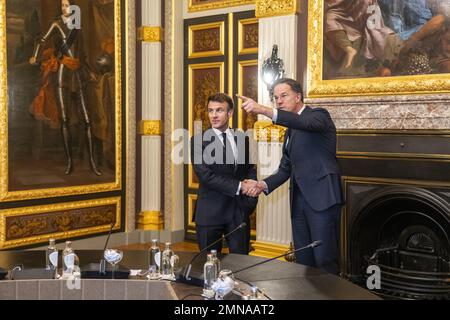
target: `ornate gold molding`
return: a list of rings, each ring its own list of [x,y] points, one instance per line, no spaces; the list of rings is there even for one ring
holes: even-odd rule
[[[256,0],[256,14],[255,14],[257,18],[268,17],[280,16],[285,15],[294,15],[297,13],[298,3],[297,5],[298,0]]]
[[[255,0],[227,0],[217,1],[211,0],[206,3],[196,4],[200,1],[193,0],[189,0],[188,7],[188,12],[193,12],[209,10],[242,5],[253,4]]]
[[[257,121],[254,125],[254,132],[255,136],[254,137],[257,142],[283,142],[284,138],[287,128],[273,124],[272,121]]]
[[[251,251],[249,255],[254,256],[269,258],[272,258],[281,255],[285,253],[289,250],[289,246],[285,245],[281,245],[272,243],[257,241],[251,243],[251,245],[254,249],[254,251]],[[283,258],[279,258],[279,260],[283,261],[287,261]]]
[[[324,20],[324,0],[309,1],[308,12],[308,31],[307,78],[308,80],[306,98],[333,98],[338,97],[361,96],[400,95],[440,93],[448,93],[450,90],[450,74],[435,74],[404,76],[339,79],[333,80],[323,80],[324,32],[323,24]]]
[[[238,27],[238,53],[239,55],[248,54],[254,54],[258,53],[258,46],[256,45],[255,47],[249,48],[244,48],[244,43],[246,35],[247,36],[251,37],[254,42],[258,43],[259,39],[258,28],[255,28],[255,34],[244,34],[244,30],[245,26],[254,24],[258,24],[259,21],[258,18],[248,18],[250,19],[245,19],[239,20]]]
[[[139,41],[148,42],[161,42],[163,39],[163,30],[161,27],[157,26],[149,27],[151,26],[143,26],[138,29],[138,39]]]
[[[162,134],[162,125],[161,120],[142,120],[140,126],[140,134],[144,136],[161,136]]]
[[[153,230],[155,231],[164,229],[164,221],[162,213],[159,211],[145,211],[141,213],[140,212],[137,224],[138,229],[145,230]]]
[[[10,191],[9,186],[9,164],[8,137],[10,133],[8,131],[8,98],[7,75],[9,71],[7,69],[6,2],[1,0],[0,5],[0,70],[2,71],[0,77],[0,202],[20,201],[33,199],[52,198],[60,196],[66,196],[105,192],[120,190],[122,187],[122,101],[122,81],[122,55],[122,25],[123,21],[121,20],[122,12],[121,1],[115,1],[115,30],[114,34],[115,44],[115,114],[116,141],[115,152],[115,170],[114,181],[109,182],[63,187],[47,188]]]
[[[217,22],[189,26],[188,31],[188,57],[189,59],[205,57],[224,56],[225,54],[225,21],[219,21]],[[214,30],[218,28],[217,38],[211,37],[211,34],[206,33],[206,34],[195,41],[194,36],[196,32],[209,31]],[[218,43],[218,50],[206,50],[210,45]],[[201,46],[200,47],[204,50],[196,51],[200,48],[196,48],[196,44]]]
[[[57,239],[64,239],[95,234],[108,231],[111,227],[111,220],[115,221],[114,230],[121,229],[121,201],[120,197],[111,198],[90,200],[56,204],[16,208],[3,210],[0,215],[0,249],[5,249],[28,245],[45,242],[51,237]],[[110,212],[109,216],[105,217],[103,212],[98,208],[109,205],[115,205],[115,210]],[[39,234],[38,230],[44,230],[50,226],[57,230],[55,232]],[[82,209],[89,209],[93,211],[87,213],[73,212]],[[13,224],[9,226],[11,219],[15,220]],[[81,227],[84,223],[88,227]]]

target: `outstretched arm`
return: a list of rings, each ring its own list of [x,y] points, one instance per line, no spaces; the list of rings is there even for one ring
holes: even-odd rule
[[[242,109],[244,109],[247,113],[260,114],[264,115],[272,119],[274,114],[273,112],[273,108],[267,107],[259,104],[252,99],[244,96],[236,95],[237,97],[243,101],[242,105]]]

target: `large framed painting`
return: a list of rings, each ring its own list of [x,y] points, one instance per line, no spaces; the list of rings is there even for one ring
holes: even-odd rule
[[[245,5],[250,4],[254,4],[256,0],[189,0],[188,5],[188,11],[191,12],[209,10],[228,7],[235,6]]]
[[[308,82],[307,97],[363,96],[374,95],[441,93],[450,92],[450,0],[318,0],[308,2]]]
[[[123,1],[115,0],[78,0],[73,2],[66,0],[8,0],[0,2],[0,56],[0,202],[5,202],[114,191],[121,190],[122,170],[122,81],[121,21]]]

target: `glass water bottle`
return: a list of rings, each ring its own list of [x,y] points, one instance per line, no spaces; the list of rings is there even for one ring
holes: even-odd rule
[[[208,254],[206,263],[204,265],[204,286],[203,295],[207,298],[213,298],[215,294],[213,289],[212,287],[217,278],[217,269],[216,265],[213,260],[213,256],[212,254]]]
[[[157,239],[153,239],[151,248],[149,250],[149,272],[147,276],[148,279],[159,279],[161,276],[160,270],[161,262],[161,254]]]

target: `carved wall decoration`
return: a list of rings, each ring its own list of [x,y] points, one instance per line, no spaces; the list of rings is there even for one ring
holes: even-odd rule
[[[254,3],[254,0],[189,0],[188,7],[188,11],[191,12],[202,11],[223,8],[228,7],[245,5]]]
[[[146,26],[140,27],[138,40],[140,40],[144,42],[161,42],[163,39],[163,32],[162,28],[158,26],[156,27]]]
[[[238,54],[253,54],[258,52],[259,34],[259,26],[258,19],[254,18],[246,19],[239,20],[238,35],[239,33],[239,49]]]
[[[221,22],[216,22],[207,24],[195,25],[189,27],[189,58],[195,58],[217,56],[224,56],[224,44],[225,30],[224,21]]]
[[[256,17],[260,18],[294,14],[297,12],[297,6],[298,0],[256,0]]]
[[[82,201],[20,208],[9,209],[3,210],[0,214],[0,249],[10,248],[22,245],[26,245],[41,242],[47,242],[49,237],[57,239],[66,239],[71,237],[87,235],[108,231],[114,222],[113,230],[121,229],[121,201],[120,197],[112,198]]]

